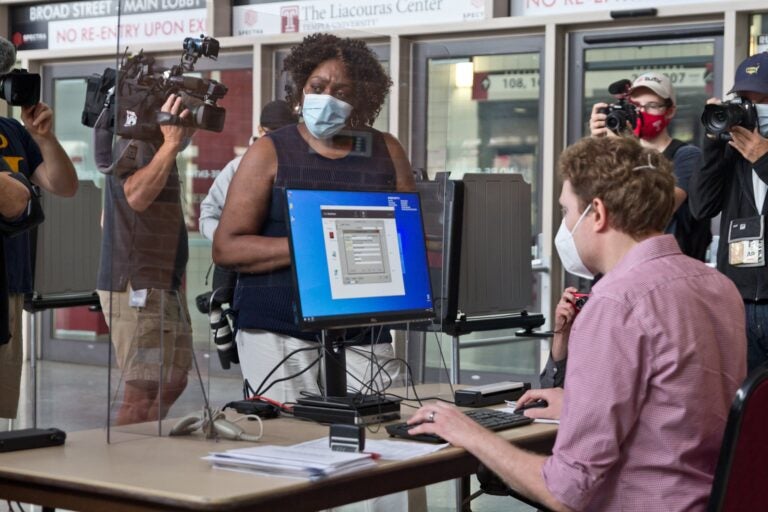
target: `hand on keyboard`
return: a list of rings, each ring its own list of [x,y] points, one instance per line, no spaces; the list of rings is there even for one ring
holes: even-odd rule
[[[437,402],[422,407],[408,422],[407,433],[409,437],[424,441],[437,442],[449,442],[455,446],[464,447],[474,438],[486,431],[487,428],[495,431],[531,423],[531,419],[524,416],[485,409],[477,409],[463,412],[454,406],[443,402]],[[399,435],[398,431],[407,430],[402,424],[387,427],[388,432],[392,435]]]

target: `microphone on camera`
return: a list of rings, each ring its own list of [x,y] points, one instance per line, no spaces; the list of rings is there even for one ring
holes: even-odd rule
[[[618,81],[611,83],[608,88],[608,92],[612,95],[622,95],[628,92],[628,91],[631,86],[632,82],[627,79],[623,79]]]
[[[16,62],[16,48],[10,41],[0,36],[0,75],[8,74],[14,66]]]

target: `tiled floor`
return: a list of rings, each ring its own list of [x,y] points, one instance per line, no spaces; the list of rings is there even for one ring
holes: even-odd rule
[[[27,364],[25,371],[19,416],[13,428],[24,428],[33,424],[35,413],[38,426],[45,427],[53,426],[68,431],[102,428],[107,424],[109,398],[107,389],[108,371],[104,367],[45,361],[39,361],[36,366],[37,386],[33,385],[32,372]],[[514,352],[515,375],[521,374],[518,368],[529,368],[527,377],[535,379],[533,369],[537,364],[538,350],[524,347],[511,348],[504,345],[495,347],[462,351],[462,374],[467,381],[484,382],[489,374],[503,374],[502,369],[496,367],[489,361],[510,360],[510,350]],[[241,383],[238,372],[233,371],[231,376],[221,377],[207,377],[204,382],[212,404],[218,406],[241,396]],[[447,512],[456,510],[455,499],[455,486],[453,481],[430,486],[427,490],[429,512]],[[479,512],[518,512],[534,510],[510,498],[485,495],[472,502],[472,510]],[[191,384],[170,412],[170,416],[179,416],[195,410],[202,404],[200,386]],[[343,507],[343,512],[356,512],[366,510],[361,505]],[[20,509],[15,503],[12,509],[4,502],[0,502],[0,512]],[[23,511],[40,511],[39,507],[23,504]],[[0,420],[0,430],[6,430],[5,420]],[[473,477],[473,491],[477,489],[477,482]],[[35,411],[33,396],[38,397]],[[437,372],[441,379],[445,372]]]

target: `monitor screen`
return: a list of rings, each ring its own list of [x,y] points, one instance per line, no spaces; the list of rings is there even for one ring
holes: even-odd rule
[[[434,313],[419,195],[414,192],[384,192],[309,190],[286,189],[288,227],[294,274],[299,302],[297,314],[300,326],[305,329],[334,328],[430,319]]]

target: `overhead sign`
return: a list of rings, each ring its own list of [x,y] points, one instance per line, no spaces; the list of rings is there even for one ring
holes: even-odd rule
[[[510,12],[512,16],[529,16],[547,14],[574,13],[593,11],[607,11],[659,7],[659,0],[510,0]],[[706,3],[722,2],[722,0],[666,0],[662,3],[665,7],[673,5],[695,5]]]
[[[375,32],[384,27],[467,21],[485,19],[485,0],[336,0],[332,2],[325,0],[233,0],[233,36],[260,35],[287,33],[307,33],[347,29]]]
[[[205,32],[207,19],[206,0],[92,0],[87,1],[35,4],[27,4],[9,7],[11,39],[19,50],[87,48],[110,46],[133,47],[139,47],[148,41],[155,42],[182,41],[185,36],[198,36]]]
[[[627,70],[613,70],[591,71],[587,74],[587,82],[585,86],[586,95],[594,97],[604,96],[609,98],[608,87],[611,83],[624,79],[633,80],[645,72],[652,71],[667,75],[674,88],[678,91],[685,89],[705,90],[713,80],[711,69],[705,66],[699,67],[686,67],[656,66],[641,69]]]
[[[478,72],[474,74],[472,94],[472,99],[482,101],[517,100],[523,100],[538,99],[540,94],[539,74],[538,70],[512,70],[510,71],[488,72]]]

